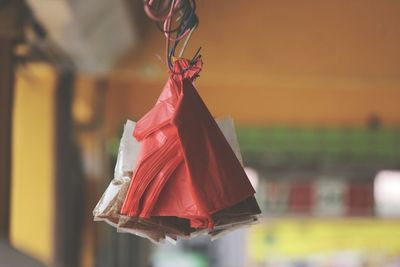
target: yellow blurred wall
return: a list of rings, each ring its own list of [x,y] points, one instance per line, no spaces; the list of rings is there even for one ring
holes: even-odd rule
[[[318,254],[325,255],[340,251],[361,251],[373,253],[378,252],[397,255],[400,249],[400,227],[399,220],[393,219],[349,218],[345,219],[327,218],[302,218],[283,218],[281,219],[269,219],[249,229],[248,242],[248,252],[251,259],[256,262],[262,262],[269,257],[284,255],[287,257],[301,257]]]
[[[45,263],[50,264],[53,259],[53,243],[54,187],[54,106],[54,98],[56,75],[54,71],[50,66],[43,64],[31,64],[18,69],[16,81],[13,126],[12,165],[11,233],[11,242],[15,247],[40,260]]]

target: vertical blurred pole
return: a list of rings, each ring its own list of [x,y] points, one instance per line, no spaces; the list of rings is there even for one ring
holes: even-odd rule
[[[0,88],[0,238],[9,239],[9,229],[10,207],[11,168],[12,117],[13,103],[14,75],[14,47],[16,43],[22,39],[23,1],[18,0],[8,1],[2,0],[0,3]]]
[[[8,238],[9,226],[10,189],[11,173],[11,134],[12,114],[13,92],[12,51],[13,46],[11,42],[0,38],[0,238]]]
[[[81,266],[102,266],[100,263],[96,265],[95,260],[97,253],[96,241],[99,236],[95,234],[98,224],[93,223],[92,211],[98,200],[97,188],[104,175],[109,178],[108,158],[106,153],[104,127],[104,110],[106,109],[105,102],[106,91],[108,86],[107,80],[99,77],[82,77],[77,82],[75,89],[75,110],[74,115],[76,131],[76,135],[82,155],[84,164],[84,173],[85,177],[83,190],[83,194],[85,198],[84,203],[82,203],[83,211],[82,237],[81,258]],[[84,105],[83,109],[89,111],[86,116],[76,110],[81,110]],[[111,263],[105,266],[115,266],[115,264]]]
[[[73,133],[74,125],[72,115],[72,107],[75,76],[73,69],[59,69],[59,74],[56,95],[56,114],[55,118],[56,136],[55,146],[56,150],[56,193],[55,244],[55,262],[61,266],[72,267],[79,267],[82,229],[83,209],[85,199],[84,194],[84,182],[79,151],[73,137]]]

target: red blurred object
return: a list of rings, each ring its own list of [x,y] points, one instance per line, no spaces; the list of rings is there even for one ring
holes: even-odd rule
[[[197,229],[207,228],[211,229],[216,225],[215,220],[225,223],[234,223],[247,216],[251,216],[261,213],[253,196],[255,192],[248,179],[241,165],[224,136],[193,85],[193,81],[201,70],[202,62],[199,57],[192,65],[187,59],[179,59],[174,62],[174,68],[155,106],[137,123],[134,133],[135,138],[142,142],[141,150],[139,156],[126,197],[120,213],[134,218],[147,219],[163,217],[174,217],[190,220],[190,228]]]
[[[313,184],[309,182],[294,182],[291,186],[290,194],[289,207],[291,212],[294,213],[307,214],[311,212],[311,208],[312,208],[314,204],[313,201]]]
[[[351,182],[349,185],[347,195],[347,215],[352,216],[370,216],[373,212],[374,205],[373,190],[373,184],[371,183]]]

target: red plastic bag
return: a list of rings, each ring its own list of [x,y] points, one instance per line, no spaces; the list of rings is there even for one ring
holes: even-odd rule
[[[217,220],[221,230],[236,224],[255,220],[254,216],[261,213],[254,198],[254,191],[238,159],[194,87],[192,82],[201,70],[202,63],[199,58],[192,67],[187,60],[179,59],[174,64],[174,71],[171,75],[154,108],[147,113],[137,124],[134,133],[135,138],[142,142],[137,165],[132,177],[131,183],[121,210],[121,214],[131,217],[133,221],[138,219],[147,220],[154,218],[168,218],[173,217],[190,221],[191,232],[195,232],[201,229],[208,228],[211,233]]]

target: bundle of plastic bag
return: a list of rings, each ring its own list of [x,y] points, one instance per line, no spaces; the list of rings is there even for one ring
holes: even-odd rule
[[[234,129],[233,121],[229,118],[216,122],[201,99],[193,85],[193,81],[200,71],[202,63],[200,57],[193,65],[183,58],[174,62],[174,69],[155,106],[140,120],[135,124],[127,123],[121,143],[119,157],[116,168],[116,176],[94,210],[95,220],[104,220],[117,227],[119,232],[127,232],[146,237],[155,242],[165,239],[176,240],[180,237],[187,237],[204,234],[214,237],[231,230],[254,223],[260,211],[254,196],[254,191],[244,171]],[[129,169],[118,171],[125,158],[131,158]],[[134,156],[124,156],[124,149],[133,153]],[[127,175],[132,171],[131,180]],[[128,125],[135,125],[131,129]],[[125,139],[131,140],[129,144]],[[128,135],[133,132],[133,137]],[[129,182],[129,188],[125,187]]]

